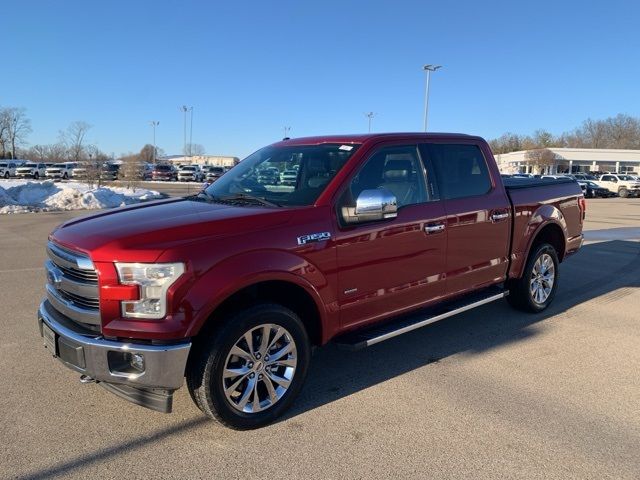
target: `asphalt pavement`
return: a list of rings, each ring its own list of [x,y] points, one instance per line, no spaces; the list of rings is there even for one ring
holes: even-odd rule
[[[38,213],[0,216],[0,391],[2,395],[0,414],[0,478],[208,478],[212,479],[329,478],[548,478],[639,479],[640,471],[640,199],[588,200],[587,242],[581,251],[560,266],[560,287],[552,305],[544,314],[524,314],[513,310],[504,302],[496,302],[355,353],[343,351],[330,345],[315,352],[305,389],[286,418],[271,426],[251,432],[231,431],[205,418],[192,403],[185,387],[177,392],[172,415],[161,414],[124,402],[97,385],[80,385],[77,375],[54,360],[43,347],[34,316],[43,293],[46,236],[57,223],[88,212]]]

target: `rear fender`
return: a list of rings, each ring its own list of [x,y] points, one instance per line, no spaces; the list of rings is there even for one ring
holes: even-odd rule
[[[530,217],[525,227],[515,227],[514,234],[520,236],[519,241],[514,237],[513,246],[513,250],[511,256],[512,263],[509,273],[509,278],[520,278],[523,274],[524,268],[532,247],[541,231],[551,224],[558,226],[562,232],[564,244],[563,250],[566,251],[566,242],[568,235],[566,221],[561,211],[556,207],[550,204],[546,204],[538,207]],[[563,261],[563,256],[558,251],[559,261]]]

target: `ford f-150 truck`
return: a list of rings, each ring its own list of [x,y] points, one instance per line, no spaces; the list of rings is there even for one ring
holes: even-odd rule
[[[537,313],[549,306],[557,289],[559,264],[581,247],[585,202],[575,180],[502,179],[488,144],[479,137],[456,134],[405,134],[397,133],[288,139],[256,151],[209,187],[194,196],[167,199],[102,212],[66,222],[51,233],[48,244],[46,297],[39,307],[38,323],[46,348],[65,365],[81,374],[81,382],[96,382],[129,401],[164,412],[171,412],[173,392],[185,382],[195,403],[207,415],[237,429],[257,428],[281,416],[302,388],[313,347],[333,341],[354,349],[364,347],[505,297],[516,308]],[[264,170],[296,171],[296,181],[284,186],[261,182]]]

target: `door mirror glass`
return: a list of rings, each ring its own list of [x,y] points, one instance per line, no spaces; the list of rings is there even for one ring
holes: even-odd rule
[[[384,188],[363,190],[357,198],[355,207],[343,207],[343,217],[347,223],[352,224],[394,218],[397,216],[397,199],[390,191]]]

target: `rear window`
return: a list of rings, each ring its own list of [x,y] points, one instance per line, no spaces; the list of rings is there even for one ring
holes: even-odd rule
[[[458,144],[426,144],[422,146],[435,169],[441,196],[445,199],[453,199],[477,196],[485,194],[491,189],[491,181],[486,162],[478,145]]]

